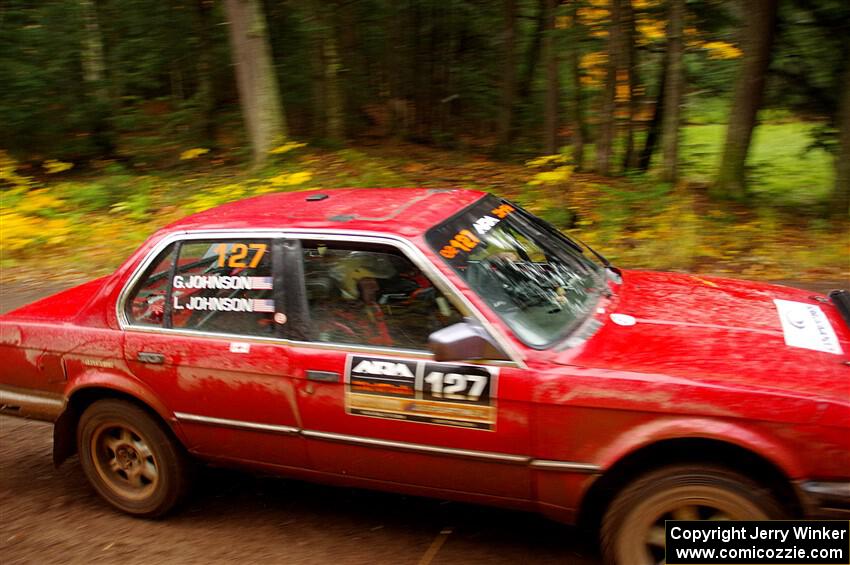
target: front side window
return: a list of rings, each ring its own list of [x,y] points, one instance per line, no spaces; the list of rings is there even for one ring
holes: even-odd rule
[[[580,248],[547,224],[516,206],[488,195],[445,222],[428,231],[426,239],[430,246],[445,259],[476,293],[481,296],[523,342],[532,347],[544,348],[565,337],[589,312],[604,283],[598,266],[582,255]]]
[[[448,300],[414,264],[398,250],[390,246],[378,245],[304,241],[302,245],[304,260],[304,277],[312,331],[311,340],[320,342],[378,346],[420,350],[427,350],[428,338],[432,332],[462,320],[462,316]]]
[[[134,324],[244,335],[270,336],[274,334],[275,299],[273,289],[271,246],[269,240],[188,240],[173,244],[156,259],[128,298],[126,312],[128,319]]]

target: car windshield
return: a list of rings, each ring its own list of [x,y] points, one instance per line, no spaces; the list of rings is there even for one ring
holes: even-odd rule
[[[524,343],[541,350],[566,337],[578,323],[587,316],[605,285],[602,269],[583,255],[579,246],[548,224],[513,204],[488,195],[445,222],[429,230],[425,239],[466,282],[469,286],[486,301]]]

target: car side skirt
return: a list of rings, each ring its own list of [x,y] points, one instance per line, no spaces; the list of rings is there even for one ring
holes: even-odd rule
[[[388,440],[296,428],[288,426],[278,426],[260,423],[209,417],[179,412],[174,414],[178,421],[279,434],[292,435],[297,434],[309,439],[347,443],[371,447],[425,453],[455,457],[501,462],[511,464],[528,465],[537,470],[557,471],[584,474],[595,474],[603,472],[600,466],[588,463],[537,459],[527,455],[512,454],[452,448],[432,445]]]

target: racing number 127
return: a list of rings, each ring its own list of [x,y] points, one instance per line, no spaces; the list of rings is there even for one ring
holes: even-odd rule
[[[486,387],[489,377],[482,375],[451,373],[445,373],[437,371],[432,371],[424,379],[430,386],[430,394],[435,397],[456,400],[462,400],[477,401]]]
[[[218,266],[222,267],[226,266],[236,268],[255,268],[258,264],[267,250],[267,245],[256,243],[249,244],[235,243],[229,246],[225,243],[221,243],[214,248],[218,255]],[[250,261],[246,263],[245,260],[248,255],[250,249],[256,251]],[[228,255],[228,247],[230,247],[230,252]]]

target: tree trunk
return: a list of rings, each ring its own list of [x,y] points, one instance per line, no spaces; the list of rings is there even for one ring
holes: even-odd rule
[[[718,197],[740,199],[746,198],[746,176],[745,165],[754,128],[756,124],[757,113],[761,104],[776,24],[778,0],[752,0],[746,3],[747,22],[745,37],[744,54],[736,84],[723,155],[717,179],[711,193]]]
[[[657,78],[658,89],[654,106],[652,118],[648,127],[644,145],[639,158],[637,166],[640,171],[645,172],[649,169],[660,131],[660,127],[663,120],[665,99],[667,69],[669,52],[665,49],[661,64],[658,69],[658,80]]]
[[[322,28],[316,15],[319,7],[319,2],[311,2],[309,6],[310,20],[310,25],[307,31],[309,38],[309,52],[312,101],[311,134],[315,141],[327,138],[327,117],[325,69]]]
[[[839,143],[835,161],[836,177],[831,202],[831,211],[834,216],[846,218],[850,210],[850,63],[845,63],[845,69],[838,114]]]
[[[339,87],[341,100],[342,128],[343,135],[351,135],[353,128],[360,124],[348,118],[359,113],[366,102],[374,100],[374,94],[378,91],[382,95],[385,88],[384,73],[380,71],[372,73],[367,67],[360,46],[362,42],[358,25],[359,5],[355,2],[342,2],[336,11],[337,25],[338,50],[340,58],[340,67],[338,75],[342,74],[345,80],[341,81]]]
[[[197,68],[196,66],[198,85],[196,95],[200,112],[200,124],[201,136],[206,147],[216,147],[216,125],[215,114],[216,100],[212,74],[213,72],[212,51],[213,47],[211,37],[213,27],[212,20],[212,13],[214,6],[214,0],[196,0],[196,23],[198,38]]]
[[[242,111],[255,165],[263,163],[274,143],[283,139],[287,135],[278,85],[267,35],[267,27],[260,0],[225,0],[225,7],[229,22],[229,35]]]
[[[336,18],[337,6],[324,0],[314,0],[309,3],[310,28],[308,33],[310,38],[310,53],[313,99],[313,136],[335,145],[343,142],[345,134],[344,115],[339,77],[339,71],[342,65],[338,49]]]
[[[581,26],[579,19],[578,0],[572,0],[572,23],[571,44],[569,50],[569,63],[571,70],[571,76],[573,84],[571,112],[572,116],[572,151],[573,163],[577,169],[582,169],[584,160],[584,147],[587,136],[586,125],[584,119],[584,112],[583,89],[581,81]]]
[[[425,76],[426,68],[424,61],[423,51],[427,51],[427,47],[422,47],[425,40],[423,36],[423,23],[424,17],[421,2],[412,2],[412,7],[410,11],[412,40],[411,58],[409,62],[413,70],[411,81],[413,86],[412,93],[414,112],[414,121],[411,128],[412,138],[418,141],[424,141],[423,132],[424,128],[425,110],[427,103],[427,95],[426,90],[429,82]]]
[[[105,71],[104,53],[102,39],[94,0],[79,0],[84,22],[84,36],[82,54],[83,77],[85,82],[97,85],[97,90],[101,90]]]
[[[513,107],[516,88],[515,79],[516,74],[515,63],[515,55],[516,17],[517,13],[516,0],[504,0],[504,43],[501,112],[499,123],[499,143],[505,151],[510,142],[513,119]]]
[[[626,72],[628,85],[628,120],[626,124],[626,140],[623,161],[623,170],[635,169],[637,163],[637,153],[635,149],[635,137],[636,119],[639,106],[639,87],[638,64],[636,42],[636,24],[632,0],[622,0],[622,48],[623,64]]]
[[[532,87],[536,70],[537,61],[540,57],[542,38],[544,34],[545,22],[545,7],[547,0],[539,0],[539,6],[535,21],[534,29],[530,43],[525,54],[525,64],[523,68],[523,72],[518,85],[518,107],[526,111],[530,100]],[[518,131],[517,123],[511,130],[511,139],[514,139]]]
[[[678,174],[678,153],[682,103],[684,84],[683,61],[684,46],[683,41],[683,33],[685,14],[685,0],[671,0],[668,24],[667,69],[665,84],[662,130],[663,166],[661,178],[665,182],[676,183]]]
[[[341,65],[337,47],[336,28],[332,12],[325,2],[320,2],[318,6],[323,30],[323,50],[327,124],[326,128],[327,140],[333,143],[338,144],[342,142],[344,137],[344,123],[341,93],[340,95],[339,70]]]
[[[92,98],[90,120],[92,131],[92,140],[102,154],[109,155],[115,153],[116,144],[114,132],[110,123],[111,109],[110,95],[107,86],[105,74],[106,67],[104,54],[103,41],[98,20],[97,7],[94,0],[80,0],[80,4],[84,25],[82,52],[83,79],[86,85],[86,90]]]
[[[545,28],[543,40],[543,51],[546,68],[546,81],[544,115],[544,150],[546,154],[552,155],[558,153],[558,104],[559,94],[557,57],[554,43],[555,27],[555,0],[545,0]]]
[[[600,116],[599,134],[597,138],[596,149],[596,172],[602,175],[609,175],[614,140],[616,131],[616,93],[620,56],[620,35],[619,31],[621,18],[620,9],[620,0],[609,0],[610,17],[608,29],[607,50],[607,73]]]

